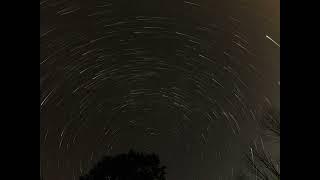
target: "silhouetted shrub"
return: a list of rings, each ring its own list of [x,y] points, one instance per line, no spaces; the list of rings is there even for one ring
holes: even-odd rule
[[[151,154],[139,153],[131,150],[126,154],[120,154],[113,157],[109,156],[106,156],[91,169],[88,174],[84,175],[85,176],[80,177],[80,180],[165,180],[165,166],[160,166],[160,162],[159,157],[155,154]]]

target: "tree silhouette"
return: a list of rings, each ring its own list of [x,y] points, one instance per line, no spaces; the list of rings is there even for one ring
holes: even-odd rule
[[[250,149],[251,153],[246,154],[246,159],[249,166],[249,169],[252,174],[257,178],[254,179],[265,180],[280,180],[280,161],[276,161],[272,159],[270,154],[267,153],[264,149],[260,150],[257,148],[252,148]]]
[[[255,146],[250,147],[250,151],[247,153],[245,155],[248,167],[251,174],[255,175],[255,179],[264,180],[272,180],[270,179],[280,180],[280,160],[277,161],[272,159],[272,157],[270,153],[266,151],[263,144],[260,145],[263,147],[260,147],[255,144]],[[264,113],[260,122],[260,126],[262,130],[264,135],[271,137],[277,142],[280,142],[280,112],[275,109],[270,108]]]
[[[260,122],[260,126],[263,131],[265,135],[273,137],[276,141],[279,141],[280,139],[280,111],[279,111],[275,109],[270,108],[266,110],[266,113],[264,113],[262,118]]]
[[[110,156],[106,156],[99,162],[85,175],[80,177],[80,180],[165,180],[165,166],[160,166],[160,162],[159,157],[155,154],[151,154],[139,153],[131,150],[126,154],[120,154],[114,157]]]

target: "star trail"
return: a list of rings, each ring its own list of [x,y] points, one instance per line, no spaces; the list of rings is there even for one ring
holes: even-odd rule
[[[233,179],[236,172],[241,166],[241,152],[247,148],[250,141],[257,136],[257,119],[260,115],[264,103],[278,107],[280,83],[279,66],[280,59],[279,24],[279,3],[275,1],[266,1],[259,4],[253,1],[214,1],[200,0],[194,1],[172,0],[157,1],[95,0],[40,0],[40,174],[47,180],[76,180],[104,155],[126,152],[131,148],[141,151],[159,153],[160,159],[168,168],[167,180],[184,179]]]

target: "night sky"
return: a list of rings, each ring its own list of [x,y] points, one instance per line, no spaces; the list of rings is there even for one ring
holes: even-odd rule
[[[280,29],[279,0],[194,0],[190,1],[176,0],[46,0],[40,2],[40,172],[45,180],[72,180],[87,172],[103,155],[110,155],[126,152],[132,148],[138,151],[158,153],[162,164],[167,165],[167,180],[183,180],[232,179],[242,167],[242,155],[252,140],[258,137],[258,129],[257,122],[262,113],[264,103],[279,109],[280,99]]]

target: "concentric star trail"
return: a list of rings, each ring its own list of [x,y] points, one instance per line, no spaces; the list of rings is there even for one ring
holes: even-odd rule
[[[258,27],[266,27],[259,24],[254,27],[250,22],[256,22],[259,11],[248,10],[254,8],[250,4],[243,8],[239,1],[215,2],[202,0],[192,1],[166,1],[86,0],[46,0],[40,2],[40,151],[41,175],[47,180],[64,180],[77,179],[104,155],[126,152],[131,148],[138,150],[159,153],[161,162],[168,167],[168,180],[179,179],[229,179],[235,176],[240,165],[240,154],[247,146],[251,138],[256,136],[257,117],[260,113],[260,107],[267,99],[272,104],[277,104],[280,85],[279,74],[279,50],[273,47],[269,40],[281,47],[267,35],[262,33],[267,31]],[[279,28],[270,26],[270,31]],[[270,60],[268,55],[275,57]]]

